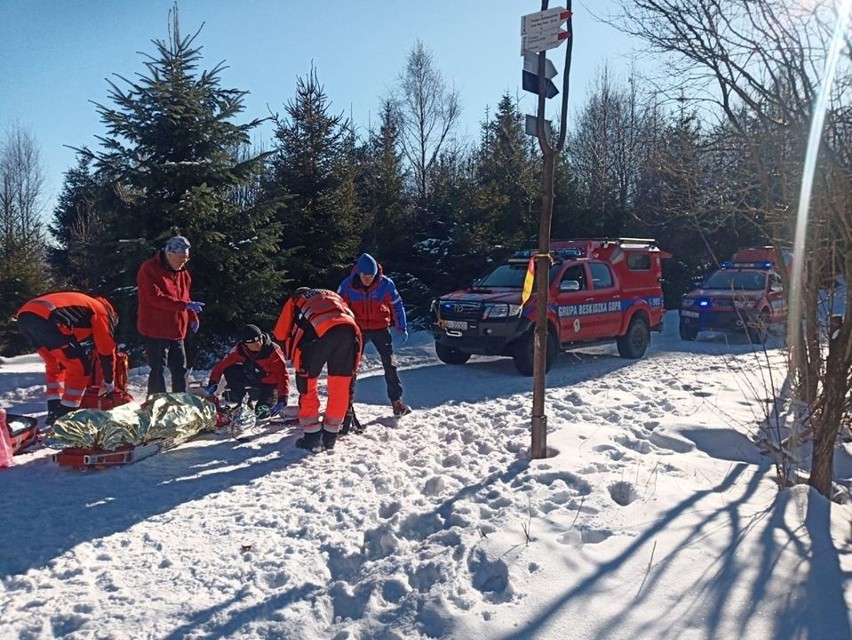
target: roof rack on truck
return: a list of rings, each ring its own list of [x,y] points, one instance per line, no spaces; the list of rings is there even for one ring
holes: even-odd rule
[[[671,257],[666,252],[662,252],[658,247],[655,239],[626,237],[602,237],[600,238],[555,239],[550,242],[550,253],[553,258],[558,259],[595,258],[605,258],[612,255],[613,251],[617,248],[628,250],[659,251],[665,254],[661,257]],[[513,254],[511,261],[527,260],[537,254],[538,250],[530,248],[518,251]]]

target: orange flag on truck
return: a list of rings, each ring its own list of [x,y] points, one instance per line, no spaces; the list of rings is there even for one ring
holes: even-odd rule
[[[521,298],[521,305],[523,306],[530,297],[532,293],[534,278],[534,257],[530,257],[524,281]]]

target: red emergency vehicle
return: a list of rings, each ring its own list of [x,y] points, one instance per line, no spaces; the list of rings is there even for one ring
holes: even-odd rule
[[[752,342],[760,344],[765,343],[772,327],[786,322],[788,307],[779,269],[790,269],[792,254],[784,253],[779,257],[772,246],[742,248],[737,251],[729,262],[724,262],[696,289],[683,296],[679,313],[680,317],[679,332],[682,340],[695,341],[700,331],[745,332]]]
[[[657,247],[654,240],[623,238],[594,238],[551,241],[552,262],[548,300],[548,332],[546,370],[550,368],[559,351],[576,345],[616,341],[619,354],[626,358],[641,358],[650,343],[650,332],[662,330],[664,310],[661,283],[661,260],[672,256]],[[473,354],[511,356],[520,374],[533,375],[533,332],[536,319],[536,295],[521,306],[521,293],[530,258],[538,251],[531,249],[517,252],[507,263],[498,266],[467,288],[444,295],[432,302],[432,330],[439,359],[448,364],[464,364]]]

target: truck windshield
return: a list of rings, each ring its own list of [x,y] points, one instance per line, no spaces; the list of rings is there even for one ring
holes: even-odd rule
[[[752,290],[760,290],[764,289],[765,281],[765,274],[761,272],[745,271],[720,270],[713,273],[705,282],[703,286],[706,289]]]
[[[497,288],[497,287],[522,289],[527,270],[527,263],[506,263],[497,267],[478,282],[476,286],[480,287]],[[558,268],[559,262],[550,269],[550,281],[554,277]]]

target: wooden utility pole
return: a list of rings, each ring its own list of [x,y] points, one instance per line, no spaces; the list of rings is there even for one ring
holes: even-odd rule
[[[564,73],[560,128],[557,144],[553,147],[545,132],[545,101],[547,96],[546,55],[544,50],[538,52],[538,78],[539,82],[536,133],[543,156],[542,193],[539,227],[539,249],[534,261],[535,270],[536,320],[534,336],[533,387],[533,402],[531,424],[531,459],[539,459],[547,456],[547,417],[545,413],[545,374],[548,336],[547,319],[550,265],[550,239],[554,192],[555,159],[563,148],[566,135],[567,109],[573,37],[571,10],[571,0],[567,0],[566,7],[568,14],[566,29],[568,33]],[[542,0],[541,11],[547,11],[549,0]]]

